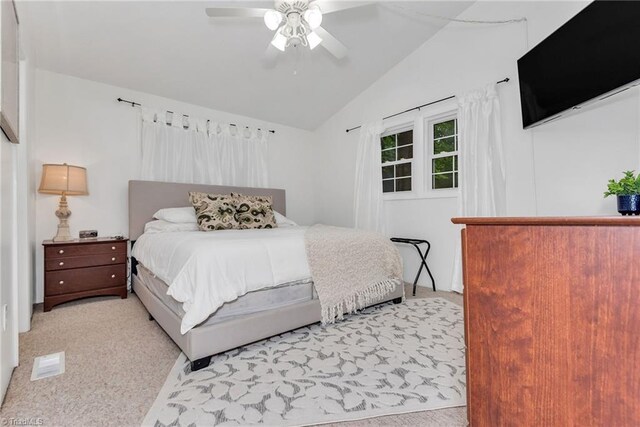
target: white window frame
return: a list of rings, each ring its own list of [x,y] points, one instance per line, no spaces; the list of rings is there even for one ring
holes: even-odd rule
[[[429,122],[437,121],[450,116],[457,116],[457,102],[452,99],[423,108],[414,115],[407,114],[385,121],[386,128],[381,137],[387,135],[401,132],[405,130],[413,129],[412,187],[412,191],[387,193],[383,193],[383,201],[396,201],[422,199],[451,198],[459,197],[459,188],[431,190],[431,159],[429,155],[432,151],[433,138],[429,138]]]
[[[389,166],[406,163],[411,163],[411,191],[391,192],[383,193],[383,200],[398,200],[416,198],[420,191],[415,187],[422,181],[417,179],[416,172],[423,166],[417,163],[421,163],[422,154],[418,155],[416,151],[417,146],[421,145],[421,137],[419,140],[416,135],[416,131],[413,119],[409,122],[405,119],[403,123],[386,129],[380,136],[381,139],[385,136],[401,133],[409,130],[413,130],[413,142],[412,140],[413,154],[412,158],[408,161],[405,159],[392,162],[380,163],[380,167]]]
[[[432,197],[457,197],[459,193],[459,131],[457,119],[457,111],[452,110],[429,116],[424,119],[424,125],[426,129],[425,136],[426,136],[425,147],[425,181],[424,183],[425,195]],[[458,173],[458,187],[451,188],[437,189],[432,189],[433,163],[433,159],[452,156],[458,155],[458,163],[457,167]],[[446,121],[456,119],[456,135],[458,143],[457,150],[452,152],[442,153],[434,155],[434,143],[433,124]]]

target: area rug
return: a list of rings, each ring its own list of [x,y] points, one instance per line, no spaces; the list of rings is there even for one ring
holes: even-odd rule
[[[144,426],[235,425],[305,425],[358,419],[466,405],[463,317],[461,307],[441,298],[409,300],[397,305],[389,303],[369,308],[338,323],[324,327],[317,324],[290,332],[215,356],[208,368],[193,373],[184,354],[180,355],[160,393],[143,422]]]

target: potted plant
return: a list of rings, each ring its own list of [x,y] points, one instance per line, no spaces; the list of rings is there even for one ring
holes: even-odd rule
[[[634,175],[634,171],[624,171],[624,177],[618,181],[611,179],[608,182],[608,188],[604,195],[606,197],[613,195],[617,196],[617,202],[618,212],[624,215],[640,215],[640,173],[636,176]]]

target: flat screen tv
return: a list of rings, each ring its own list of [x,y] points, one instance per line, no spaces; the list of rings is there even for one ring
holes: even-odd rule
[[[553,120],[579,109],[587,103],[602,99],[640,83],[640,1],[614,1],[596,0],[518,60],[518,69],[523,125],[525,129]]]

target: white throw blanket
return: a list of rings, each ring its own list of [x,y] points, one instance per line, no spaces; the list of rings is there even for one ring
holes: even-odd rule
[[[352,313],[380,300],[402,283],[402,262],[397,248],[385,237],[378,233],[354,229],[319,225],[308,228],[305,237],[308,262],[322,309],[322,324],[330,323],[343,318],[343,312]]]

